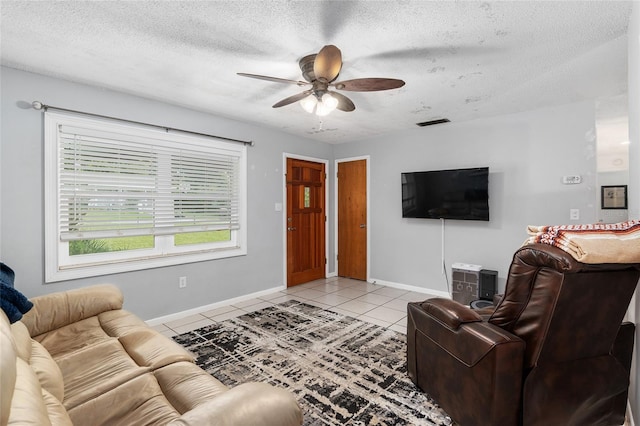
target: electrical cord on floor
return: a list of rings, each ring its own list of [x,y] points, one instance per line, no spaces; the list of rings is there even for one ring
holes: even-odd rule
[[[448,293],[452,299],[452,292],[450,288],[446,266],[445,255],[445,219],[441,217],[441,248],[442,270],[442,274],[444,275]]]
[[[446,268],[446,263],[443,259],[443,270],[445,278],[445,281],[447,286],[447,290],[450,296],[452,297],[452,292],[450,286],[450,284],[448,278],[448,274]]]

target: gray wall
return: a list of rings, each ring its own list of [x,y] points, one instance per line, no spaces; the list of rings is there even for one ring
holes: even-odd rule
[[[401,218],[401,172],[490,166],[490,222],[447,220],[445,224],[445,262],[450,279],[451,264],[455,262],[471,263],[499,271],[501,290],[514,251],[523,243],[526,237],[526,226],[569,223],[569,209],[580,208],[581,218],[576,223],[592,223],[596,217],[595,169],[595,103],[589,102],[556,107],[462,123],[452,123],[416,129],[393,135],[393,142],[387,137],[335,146],[334,153],[336,159],[370,154],[370,204],[371,260],[370,273],[372,279],[448,292],[442,269],[442,223],[438,220]],[[562,185],[562,175],[577,175],[583,176],[583,183],[578,185]]]
[[[1,71],[2,108],[1,115],[2,124],[0,152],[0,253],[2,260],[17,272],[16,287],[30,297],[61,290],[108,282],[118,285],[125,293],[125,307],[145,319],[166,315],[283,285],[283,213],[274,211],[275,202],[283,203],[283,152],[332,160],[332,146],[299,138],[284,133],[157,102],[3,67]],[[43,220],[43,113],[25,107],[35,100],[55,106],[234,138],[255,141],[256,145],[248,150],[248,256],[83,279],[44,285]],[[178,289],[178,276],[188,276],[188,286],[184,289]],[[329,247],[335,246],[331,239]]]
[[[453,262],[475,263],[499,271],[501,289],[513,251],[526,239],[525,229],[528,224],[569,223],[569,209],[578,208],[581,212],[580,224],[596,221],[595,158],[595,107],[593,101],[468,122],[413,129],[393,135],[393,144],[385,137],[334,146],[297,138],[287,134],[144,99],[14,70],[2,68],[1,223],[1,258],[19,272],[18,287],[29,296],[105,282],[114,282],[124,290],[127,307],[148,319],[283,285],[283,214],[274,211],[274,202],[282,202],[282,152],[331,160],[366,155],[370,155],[370,247],[371,253],[370,278],[385,282],[419,287],[448,293],[441,265],[441,221],[401,219],[400,172],[482,166],[490,166],[491,222],[445,221],[445,263],[449,272]],[[237,138],[256,140],[256,146],[249,149],[249,255],[243,257],[43,285],[43,235],[42,114],[23,106],[34,100],[63,107]],[[583,175],[583,183],[579,185],[562,185],[562,175]],[[178,289],[177,278],[184,275],[188,277],[188,289]],[[334,259],[333,229],[329,231],[330,262]],[[330,205],[333,201],[333,174],[329,171]],[[330,220],[334,208],[329,205]]]
[[[640,73],[640,3],[634,3],[628,31],[629,48],[628,61],[628,72],[629,84],[628,88],[629,110],[629,133],[630,137],[629,154],[629,219],[640,219],[640,81],[638,77]],[[640,328],[637,323],[640,318],[640,303],[639,290],[636,288],[635,305],[631,318],[636,324],[636,331],[634,355],[634,364],[632,368],[632,373],[629,398],[636,424],[640,424],[640,369],[638,369],[638,363],[640,348]]]

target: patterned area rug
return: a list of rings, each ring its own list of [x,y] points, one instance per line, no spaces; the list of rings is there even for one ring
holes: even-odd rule
[[[426,395],[413,385],[406,373],[406,338],[403,334],[333,312],[296,301],[290,301],[174,337],[176,341],[197,355],[197,364],[229,387],[248,381],[267,382],[286,389],[295,394],[303,410],[306,425],[452,425],[451,419]]]

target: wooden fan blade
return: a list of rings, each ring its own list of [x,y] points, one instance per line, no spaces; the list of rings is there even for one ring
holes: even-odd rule
[[[342,65],[341,51],[335,45],[327,45],[322,48],[316,56],[314,63],[314,73],[316,78],[324,83],[328,83],[336,79],[341,69]]]
[[[311,83],[305,82],[279,78],[267,76],[253,74],[243,73],[237,73],[237,75],[245,77],[253,78],[258,79],[274,82],[291,84],[295,84],[301,86],[309,85]]]
[[[286,98],[278,102],[271,107],[275,108],[278,108],[299,101],[304,98],[308,96],[312,93],[312,90],[307,90],[305,91],[297,94]]]
[[[340,93],[333,91],[329,91],[330,95],[332,96],[338,100],[338,104],[336,108],[343,111],[348,112],[354,111],[355,110],[355,106],[353,102],[347,97],[343,95]]]
[[[363,78],[357,79],[343,81],[332,84],[336,89],[348,91],[357,91],[361,92],[372,91],[379,91],[400,88],[406,84],[403,80],[383,78]]]

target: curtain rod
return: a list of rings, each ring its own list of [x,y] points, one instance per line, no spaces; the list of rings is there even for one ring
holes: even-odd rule
[[[175,131],[201,136],[210,137],[252,146],[256,145],[254,141],[247,141],[225,137],[191,131],[153,124],[107,116],[99,114],[92,113],[62,108],[44,104],[38,101],[33,101],[31,105],[35,110],[45,110],[52,109],[60,111],[68,112],[87,115],[97,117],[121,121],[129,123],[153,127],[165,130],[166,132]]]

